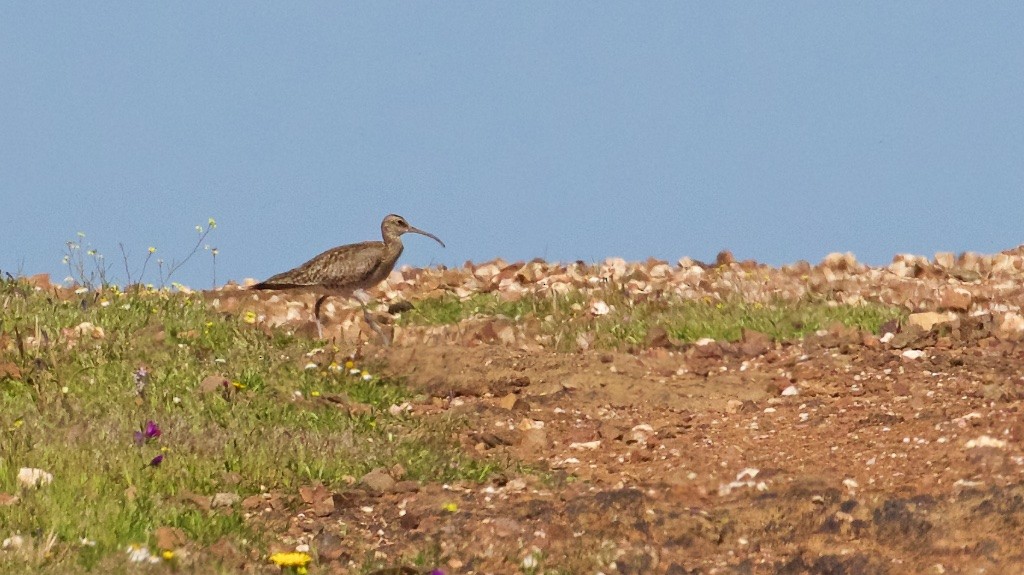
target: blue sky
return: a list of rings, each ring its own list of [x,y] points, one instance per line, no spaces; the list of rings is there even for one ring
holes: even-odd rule
[[[868,263],[885,264],[898,252],[998,251],[1024,242],[1024,3],[622,2],[538,2],[2,3],[0,15],[0,270],[68,276],[61,262],[64,245],[80,231],[106,257],[115,280],[124,276],[118,244],[124,243],[136,274],[149,245],[168,261],[185,256],[209,216],[220,224],[206,242],[218,248],[217,279],[267,278],[332,246],[379,237],[379,221],[392,211],[447,241],[447,250],[422,237],[408,236],[402,263],[460,265],[467,260],[600,260],[608,257],[712,260],[719,250],[777,265],[849,250]],[[172,278],[195,287],[210,287],[210,255],[204,251]]]

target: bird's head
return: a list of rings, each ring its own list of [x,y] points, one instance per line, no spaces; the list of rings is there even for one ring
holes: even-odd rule
[[[444,242],[432,234],[412,226],[401,216],[394,214],[386,216],[381,225],[382,234],[385,240],[396,239],[403,234],[408,233],[414,233],[426,236],[435,240],[443,247],[445,247]]]

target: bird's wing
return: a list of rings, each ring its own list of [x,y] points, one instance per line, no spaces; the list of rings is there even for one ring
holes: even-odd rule
[[[316,286],[342,288],[356,284],[370,277],[381,264],[384,248],[382,242],[364,242],[359,244],[353,244],[333,248],[322,253],[294,269],[274,275],[265,281],[252,286],[257,289],[283,289]]]

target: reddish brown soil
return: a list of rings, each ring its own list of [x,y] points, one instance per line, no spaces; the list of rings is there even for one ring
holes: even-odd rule
[[[353,573],[368,555],[393,566],[420,555],[435,558],[445,573],[658,573],[794,574],[1024,573],[1024,394],[1021,334],[1002,304],[1020,302],[1018,270],[1007,271],[997,282],[942,272],[938,263],[909,274],[904,268],[851,271],[842,263],[794,270],[788,277],[811,291],[843,286],[846,294],[866,294],[871,288],[865,277],[883,278],[888,293],[914,311],[954,309],[959,319],[937,331],[907,330],[890,340],[837,328],[797,342],[775,343],[751,333],[745,342],[651,348],[632,353],[587,350],[558,354],[517,338],[405,337],[389,348],[363,350],[432,399],[413,407],[412,417],[463,416],[469,424],[458,437],[466,450],[485,460],[522,463],[522,470],[503,473],[487,483],[357,485],[341,494],[308,487],[281,509],[257,513],[288,542],[310,541],[322,572]]]
[[[434,549],[447,573],[517,573],[527,555],[540,552],[542,565],[571,573],[1008,573],[1024,570],[1024,464],[1020,366],[1024,347],[988,338],[972,344],[923,347],[924,357],[909,359],[873,339],[838,335],[744,353],[741,347],[715,344],[683,350],[652,349],[635,355],[603,352],[568,354],[517,351],[504,346],[398,346],[379,352],[391,371],[434,397],[432,403],[414,406],[415,416],[434,417],[446,412],[466,417],[471,425],[459,436],[465,448],[485,458],[521,460],[529,469],[485,484],[433,485],[398,484],[379,493],[362,487],[332,497],[327,514],[316,513],[317,495],[308,493],[301,514],[288,517],[291,536],[312,538],[326,554],[320,564],[329,571],[346,572],[370,551],[386,562]],[[797,395],[781,395],[791,384]]]

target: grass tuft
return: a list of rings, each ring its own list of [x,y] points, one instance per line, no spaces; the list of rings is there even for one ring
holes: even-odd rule
[[[651,330],[656,327],[664,329],[669,336],[680,342],[693,342],[703,338],[727,341],[739,341],[745,328],[761,332],[778,341],[796,340],[837,323],[874,333],[887,321],[904,317],[906,313],[902,308],[873,303],[857,305],[843,304],[828,300],[807,298],[795,301],[780,300],[768,303],[751,303],[738,298],[721,301],[711,299],[689,300],[667,297],[636,301],[613,289],[591,296],[579,292],[550,296],[527,295],[515,301],[505,301],[497,294],[476,294],[462,300],[453,295],[419,301],[413,310],[404,314],[399,323],[406,325],[445,325],[476,317],[505,317],[528,324],[536,319],[539,334],[564,351],[575,349],[578,336],[584,335],[597,348],[630,348],[644,345]],[[591,297],[605,301],[611,309],[606,315],[595,316],[590,313]]]

